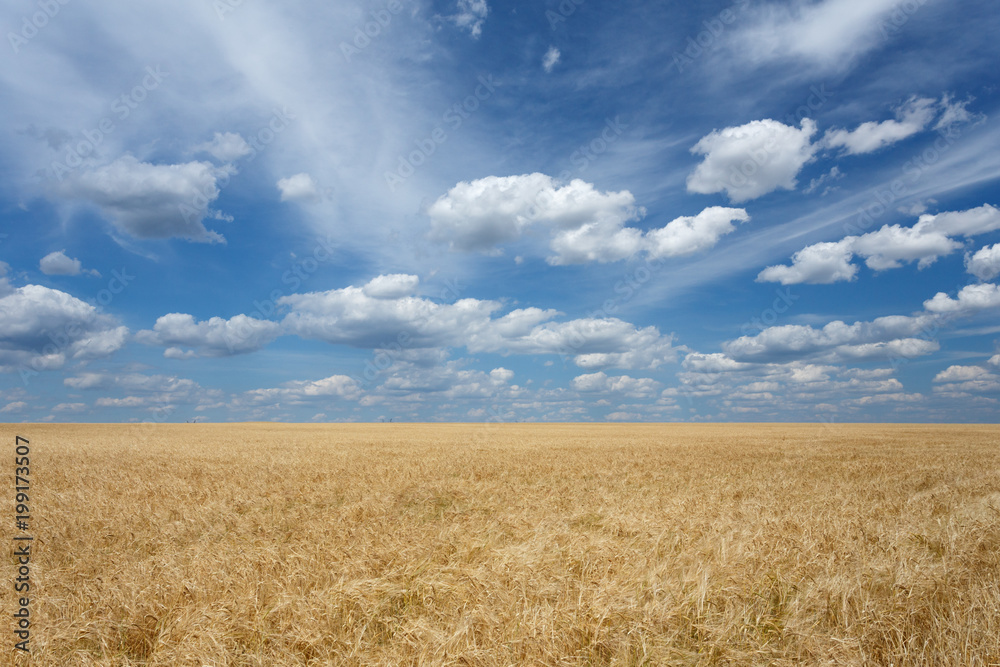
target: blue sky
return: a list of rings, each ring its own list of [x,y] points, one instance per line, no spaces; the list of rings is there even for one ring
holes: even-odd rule
[[[133,3],[17,0],[4,4],[0,95],[5,131],[0,138],[0,413],[1,421],[700,421],[996,421],[1000,393],[1000,94],[996,72],[1000,15],[988,1],[891,0],[735,1],[693,3],[497,2],[493,0],[286,2],[215,0]]]

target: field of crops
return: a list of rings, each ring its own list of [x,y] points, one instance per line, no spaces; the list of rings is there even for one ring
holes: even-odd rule
[[[809,425],[494,425],[369,424],[365,425],[4,425],[13,452],[15,432],[31,440],[33,566],[31,658],[15,657],[13,633],[3,628],[5,664],[215,666],[336,665],[999,665],[1000,654],[1000,428],[993,426]],[[9,629],[16,598],[10,586],[1,598]]]

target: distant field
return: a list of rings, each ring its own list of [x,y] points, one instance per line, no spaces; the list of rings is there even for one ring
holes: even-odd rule
[[[1000,428],[995,426],[727,425],[195,425],[4,425],[12,454],[15,432],[31,439],[34,527],[32,660],[15,664],[252,666],[295,665],[1000,665]],[[11,665],[13,592],[8,584],[3,595],[2,656]],[[9,501],[4,534],[11,545],[13,504]],[[13,455],[2,475],[13,484]]]

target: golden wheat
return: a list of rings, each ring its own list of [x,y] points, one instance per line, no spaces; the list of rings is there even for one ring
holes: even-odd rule
[[[32,441],[33,622],[30,660],[15,653],[8,629],[2,655],[8,664],[257,666],[304,665],[998,665],[1000,660],[1000,428],[988,426],[732,425],[25,425],[15,430]],[[10,627],[15,598],[9,587],[2,612]]]

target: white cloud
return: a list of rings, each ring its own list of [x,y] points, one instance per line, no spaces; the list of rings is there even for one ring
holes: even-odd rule
[[[865,122],[852,131],[837,129],[828,131],[821,144],[828,148],[843,148],[845,154],[854,155],[870,153],[909,137],[925,129],[937,113],[936,101],[928,98],[914,98],[909,100],[896,111],[897,119],[880,122]]]
[[[142,343],[167,347],[164,357],[182,359],[194,356],[220,357],[256,351],[280,335],[282,329],[278,323],[249,317],[241,314],[226,320],[216,316],[206,321],[196,322],[191,314],[171,313],[158,318],[152,330],[144,330],[136,333],[136,339]],[[180,346],[195,349],[185,352]]]
[[[952,365],[945,370],[938,373],[933,380],[935,382],[959,382],[977,379],[989,376],[990,372],[981,367],[975,366],[970,366]]]
[[[77,389],[90,389],[102,386],[106,383],[108,376],[100,373],[88,372],[72,377],[64,378],[63,382],[65,386]]]
[[[954,365],[938,373],[932,381],[937,385],[933,388],[936,394],[956,398],[967,397],[977,393],[993,393],[1000,392],[1000,377],[986,369],[978,366],[968,366]]]
[[[738,362],[721,353],[716,353],[706,354],[693,352],[687,354],[682,363],[684,369],[698,373],[716,373],[736,371],[745,369],[750,367],[749,364]]]
[[[1000,274],[1000,243],[978,249],[975,254],[965,254],[965,270],[981,280],[992,280]]]
[[[196,242],[219,243],[225,241],[221,235],[205,228],[203,222],[206,218],[227,219],[208,207],[219,195],[219,180],[228,178],[234,171],[231,166],[218,167],[206,162],[193,162],[169,165],[156,165],[140,161],[130,155],[125,155],[110,164],[83,172],[67,179],[63,185],[63,193],[69,197],[88,201],[96,205],[120,232],[139,239],[181,238]]]
[[[713,247],[721,237],[735,230],[732,221],[746,222],[749,217],[744,209],[711,207],[692,217],[679,217],[661,228],[646,232],[623,225],[644,216],[644,209],[635,206],[634,197],[628,191],[600,193],[592,184],[577,179],[560,188],[550,176],[537,173],[517,176],[486,178],[458,184],[429,208],[432,240],[449,243],[452,249],[467,251],[496,251],[498,244],[518,241],[530,226],[536,225],[551,234],[549,264],[561,265],[624,260],[644,251],[653,259],[690,254]]]
[[[758,274],[757,281],[764,282],[779,282],[785,285],[805,283],[818,284],[828,284],[840,281],[852,281],[858,269],[850,260],[853,256],[852,244],[855,237],[850,237],[837,242],[823,242],[806,247],[792,255],[792,266],[779,265],[767,267]]]
[[[918,260],[918,268],[925,268],[941,256],[947,255],[961,247],[961,243],[954,241],[941,232],[930,230],[918,224],[912,227],[902,227],[898,225],[885,225],[878,230],[852,239],[851,247],[854,253],[865,258],[866,265],[873,270],[880,271],[901,267],[902,263]]]
[[[457,0],[457,13],[451,16],[451,20],[460,28],[469,30],[470,34],[473,38],[477,38],[481,35],[482,27],[488,14],[489,10],[486,0]]]
[[[307,173],[300,173],[290,177],[277,180],[277,186],[281,192],[281,201],[313,201],[319,198],[318,188],[312,177]]]
[[[810,194],[818,189],[822,184],[842,179],[845,175],[841,171],[838,166],[833,166],[829,172],[823,174],[817,178],[811,179],[809,185],[802,190],[806,194]],[[824,196],[836,188],[830,185],[823,189],[821,196]]]
[[[322,340],[329,343],[372,349],[388,346],[402,337],[410,348],[419,348],[461,345],[464,335],[488,323],[492,312],[501,307],[498,302],[462,299],[452,304],[440,304],[418,297],[377,298],[365,293],[364,288],[353,287],[287,296],[280,299],[279,303],[292,309],[283,322],[286,331],[307,338]]]
[[[865,258],[866,266],[877,271],[898,268],[905,262],[918,261],[918,268],[923,268],[963,246],[951,236],[972,236],[1000,229],[1000,210],[987,204],[980,207],[963,211],[921,215],[913,226],[885,225],[878,230],[859,236],[848,236],[839,241],[819,243],[804,248],[793,255],[791,266],[780,265],[767,267],[758,274],[757,281],[780,282],[784,284],[813,283],[828,283],[853,280],[858,267],[850,262],[855,254]],[[977,266],[985,267],[987,260],[985,254]]]
[[[514,376],[514,372],[501,366],[490,371],[489,373],[491,380],[497,383],[504,384],[508,383]]]
[[[723,348],[728,356],[738,361],[749,361],[760,363],[815,357],[832,361],[852,361],[871,358],[912,357],[925,355],[938,349],[937,342],[917,338],[930,324],[928,317],[886,316],[867,322],[858,321],[850,325],[837,319],[818,329],[804,325],[785,325],[769,327],[754,336],[743,336],[724,344]]]
[[[692,147],[691,152],[706,156],[687,179],[688,192],[707,194],[725,191],[732,202],[741,202],[756,198],[780,188],[792,190],[796,187],[796,177],[802,168],[814,155],[816,148],[810,141],[816,130],[816,124],[809,118],[802,120],[800,129],[769,119],[754,121],[738,127],[729,127],[711,132]]]
[[[95,402],[95,407],[137,408],[151,404],[151,400],[145,397],[131,396],[122,398],[100,397]]]
[[[83,270],[80,260],[71,258],[66,255],[64,250],[60,250],[48,254],[40,260],[39,267],[42,272],[47,275],[67,275],[74,276],[83,273],[99,276],[101,275],[95,270]]]
[[[875,405],[879,405],[889,403],[918,403],[926,401],[926,397],[924,395],[917,393],[896,392],[869,396],[864,396],[857,398],[844,401],[845,405],[856,405],[860,406]]]
[[[501,306],[500,302],[465,299],[446,305],[404,293],[416,286],[415,280],[399,280],[405,275],[382,281],[376,279],[363,286],[281,297],[279,304],[292,309],[282,322],[285,332],[330,343],[370,349],[386,349],[398,345],[410,351],[431,348],[464,347],[473,353],[488,352],[507,354],[558,354],[570,358],[581,367],[654,368],[675,358],[671,337],[661,335],[654,326],[641,329],[616,318],[586,318],[561,322],[552,322],[558,311],[535,308],[517,309],[500,317],[492,317]],[[370,294],[372,287],[395,283],[404,283],[404,289]]]
[[[201,144],[195,147],[195,152],[207,152],[220,161],[228,163],[233,162],[253,152],[252,148],[239,134],[230,132],[222,133],[216,132],[212,141]]]
[[[11,402],[1,409],[0,408],[0,413],[10,413],[21,412],[25,410],[28,406],[27,402],[20,401],[15,402]]]
[[[0,299],[0,371],[36,371],[60,368],[69,360],[86,360],[107,357],[124,346],[129,331],[111,316],[100,314],[96,308],[63,292],[37,285],[27,285],[11,291]]]
[[[101,390],[102,395],[93,402],[96,407],[143,408],[155,410],[171,410],[176,403],[196,404],[217,404],[224,395],[222,391],[215,389],[205,389],[193,380],[167,375],[146,375],[139,373],[114,374],[110,373],[84,373],[76,376],[65,378],[63,383],[68,387],[80,390]],[[106,393],[117,390],[123,392],[125,396],[110,396]]]
[[[617,376],[609,376],[602,372],[577,376],[571,380],[570,385],[573,390],[586,393],[601,392],[599,393],[619,392],[631,397],[646,397],[654,395],[661,386],[659,382],[649,378],[633,378],[627,375]]]
[[[749,216],[744,209],[717,207],[706,208],[698,216],[677,218],[661,229],[651,230],[646,234],[647,253],[652,259],[685,255],[709,249],[715,246],[721,237],[735,230],[732,221],[745,222],[749,220]]]
[[[989,283],[964,286],[957,294],[957,299],[953,299],[945,293],[939,292],[932,298],[924,302],[924,307],[927,311],[940,314],[961,315],[981,310],[1000,306],[1000,289],[997,285]]]
[[[600,193],[592,184],[576,179],[560,188],[550,176],[538,173],[501,177],[492,176],[470,182],[460,182],[427,209],[431,220],[430,239],[440,242],[446,242],[454,249],[466,251],[489,251],[498,244],[518,240],[525,229],[534,224],[544,225],[555,232],[585,230],[592,236],[612,237],[622,229],[623,223],[640,218],[645,212],[636,206],[633,195],[627,191]],[[639,247],[637,242],[625,252],[633,252]],[[620,251],[609,251],[612,257]]]
[[[246,392],[246,396],[253,402],[274,401],[280,401],[301,402],[309,399],[324,398],[340,398],[353,401],[361,397],[361,392],[356,382],[353,378],[343,375],[334,375],[329,377],[314,381],[295,381],[289,382],[278,388],[259,389]]]
[[[53,412],[82,412],[87,406],[83,403],[60,403],[53,407]]]
[[[419,276],[403,274],[379,275],[370,281],[361,288],[365,295],[377,299],[396,299],[414,294],[419,284]]]
[[[977,208],[954,212],[945,212],[937,214],[924,214],[919,217],[918,222],[915,226],[922,228],[930,232],[938,232],[951,236],[961,235],[968,237],[1000,230],[1000,210],[989,204],[985,204]]]
[[[983,118],[969,112],[966,107],[974,100],[971,98],[961,102],[955,102],[950,95],[947,94],[942,97],[941,103],[942,113],[934,127],[935,130],[940,130],[959,123],[968,123],[977,121]]]
[[[747,26],[734,31],[731,44],[739,59],[755,65],[778,60],[792,61],[797,65],[810,64],[823,68],[842,68],[847,66],[857,57],[883,43],[880,31],[883,19],[899,5],[898,0],[821,0],[813,3],[789,3],[756,5],[751,11],[751,19]]]
[[[543,58],[543,68],[546,73],[550,73],[554,67],[559,62],[561,55],[560,50],[554,46],[550,46]]]

